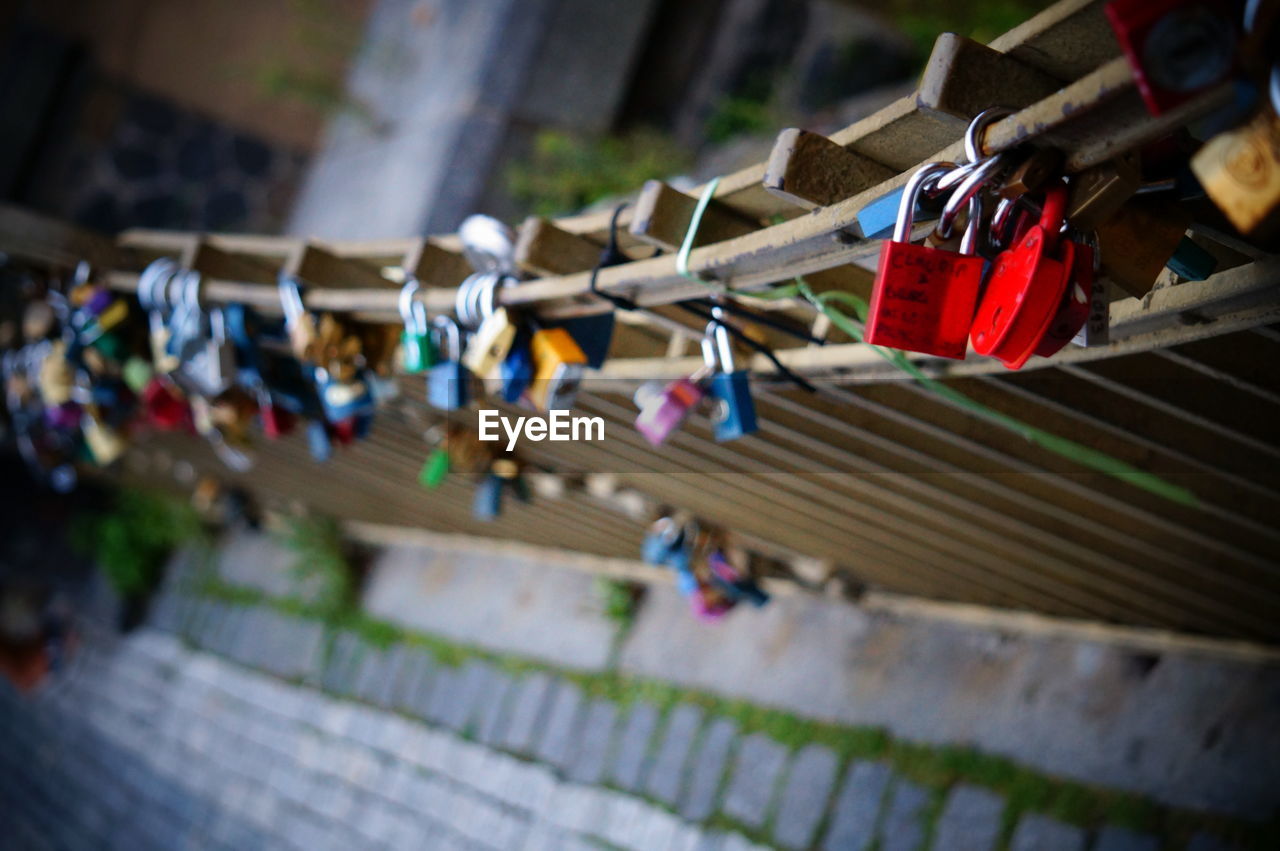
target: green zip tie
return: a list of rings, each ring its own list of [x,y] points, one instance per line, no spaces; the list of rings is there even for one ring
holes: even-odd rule
[[[1176,485],[1154,474],[1137,468],[1113,456],[1051,433],[996,410],[927,375],[902,352],[871,345],[875,352],[906,373],[920,385],[971,413],[1008,430],[1051,452],[1179,504],[1194,507],[1199,506],[1199,500],[1189,489]],[[795,284],[781,286],[752,296],[773,299],[801,296],[823,312],[836,327],[855,340],[864,342],[861,324],[865,322],[869,307],[865,300],[855,294],[833,290],[816,295],[803,278],[797,278]],[[856,322],[836,306],[837,302],[847,305],[857,316]]]
[[[704,279],[689,271],[688,262],[695,238],[703,216],[712,199],[720,181],[720,177],[716,177],[707,183],[692,215],[689,226],[680,249],[676,257],[676,271],[680,276],[703,283],[707,283]]]

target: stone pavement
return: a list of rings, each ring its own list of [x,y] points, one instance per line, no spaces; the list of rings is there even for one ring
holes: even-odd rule
[[[168,591],[158,600],[151,625],[112,646],[91,644],[73,672],[32,701],[0,691],[0,812],[13,813],[7,848],[396,848],[539,849],[543,848],[742,849],[996,849],[1006,801],[990,790],[970,785],[926,790],[876,761],[842,762],[822,744],[793,751],[759,733],[741,735],[734,724],[684,702],[664,713],[642,699],[627,707],[587,695],[575,681],[540,670],[517,674],[475,659],[451,666],[412,642],[379,648],[348,632],[329,637],[320,625],[266,605],[234,605]],[[1158,847],[1159,839],[1106,826],[1096,837],[1043,815],[1028,813],[1014,825],[1009,849],[1125,851]]]
[[[891,615],[808,595],[779,596],[765,609],[739,611],[713,626],[695,620],[673,587],[651,586],[631,631],[621,638],[616,670],[843,725],[883,728],[896,737],[935,745],[965,744],[1053,775],[1148,796],[1168,805],[1265,820],[1280,807],[1280,666],[1189,651],[1141,651],[1114,643],[1070,639]],[[589,671],[606,670],[618,629],[598,610],[590,574],[558,564],[553,554],[532,549],[528,556],[455,548],[442,538],[440,546],[393,547],[376,554],[363,603],[366,612],[392,623],[473,646]],[[258,584],[271,584],[265,555],[253,562]],[[225,570],[246,572],[224,559]]]

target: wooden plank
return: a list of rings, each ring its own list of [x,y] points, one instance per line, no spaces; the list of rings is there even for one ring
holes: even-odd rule
[[[645,183],[637,200],[629,231],[636,238],[665,250],[677,248],[683,243],[692,220],[698,200],[658,180],[650,180]],[[759,229],[759,224],[743,217],[722,203],[714,200],[706,207],[693,243],[694,247],[705,246],[748,234]]]
[[[377,269],[358,260],[344,259],[314,243],[309,242],[298,246],[292,250],[281,268],[282,274],[294,276],[306,284],[320,287],[378,289],[387,287],[391,282],[380,274]]]
[[[423,287],[441,287],[456,288],[472,271],[470,264],[461,253],[444,247],[436,239],[424,238],[416,241],[403,255],[400,264],[406,274],[414,275]]]
[[[0,253],[61,268],[72,268],[82,260],[88,260],[93,267],[107,270],[116,266],[120,260],[120,246],[110,238],[12,204],[0,203]]]
[[[957,118],[965,122],[993,105],[1017,109],[1024,108],[1056,91],[1062,83],[1059,79],[1013,57],[954,33],[942,33],[937,39],[923,73],[917,96],[917,104],[921,110]]]
[[[773,196],[807,210],[838,203],[894,176],[893,170],[862,155],[852,152],[819,134],[790,127],[779,134],[766,164],[763,185]]]
[[[593,269],[600,260],[604,247],[591,239],[559,228],[551,219],[532,216],[525,220],[519,228],[515,249],[516,263],[533,273],[546,276],[570,273]]]

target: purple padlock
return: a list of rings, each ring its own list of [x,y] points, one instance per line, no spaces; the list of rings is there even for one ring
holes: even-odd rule
[[[705,396],[705,392],[700,384],[691,378],[681,378],[671,382],[659,392],[645,393],[643,389],[636,395],[641,398],[641,410],[636,420],[637,429],[652,446],[660,446],[681,425],[689,413]]]
[[[115,298],[112,292],[104,287],[96,290],[90,297],[85,304],[85,309],[94,316],[100,315],[111,305]]]
[[[45,406],[45,421],[48,427],[54,429],[71,429],[80,426],[82,412],[80,405],[75,402],[67,402],[54,406]]]

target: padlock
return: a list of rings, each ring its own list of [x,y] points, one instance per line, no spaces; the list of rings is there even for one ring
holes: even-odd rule
[[[1110,341],[1109,331],[1110,325],[1110,300],[1107,279],[1099,275],[1098,251],[1096,244],[1092,247],[1094,259],[1093,277],[1090,298],[1090,311],[1085,323],[1072,340],[1073,345],[1081,347],[1096,347],[1109,345]]]
[[[1236,4],[1195,0],[1110,0],[1105,7],[1105,13],[1133,71],[1139,91],[1151,115],[1160,115],[1229,78],[1236,68],[1236,47],[1239,40]]]
[[[104,424],[92,413],[88,413],[83,417],[82,426],[84,440],[94,462],[101,467],[108,466],[122,456],[126,449],[126,444],[122,437],[112,428]]]
[[[188,403],[172,391],[167,382],[156,375],[147,385],[142,395],[142,399],[147,422],[157,429],[169,431],[190,431],[193,427],[192,413]]]
[[[700,381],[692,377],[677,379],[647,395],[637,390],[637,400],[641,408],[635,422],[637,430],[655,447],[665,442],[672,433],[680,427],[689,414],[706,396]]]
[[[533,361],[528,332],[524,329],[520,329],[509,353],[499,366],[500,396],[504,401],[513,404],[519,402],[531,385],[533,378]]]
[[[448,451],[442,446],[437,446],[429,454],[419,472],[418,483],[422,486],[429,489],[436,489],[442,485],[449,472],[450,464]]]
[[[328,428],[323,420],[312,419],[307,422],[306,435],[309,452],[314,460],[320,463],[326,463],[332,457],[332,445]]]
[[[908,242],[911,232],[915,199],[926,182],[939,178],[955,167],[949,163],[932,163],[921,168],[910,179],[905,189],[892,240],[883,242],[865,330],[865,340],[873,344],[956,359],[964,358],[969,329],[972,321],[985,261],[981,258]]]
[[[1111,281],[1134,297],[1142,298],[1150,291],[1184,237],[1192,216],[1182,205],[1170,204],[1154,197],[1139,196],[1132,199],[1114,215],[1096,228],[1101,252],[1103,272]]]
[[[297,279],[282,272],[279,277],[278,284],[285,321],[285,327],[294,356],[302,361],[308,360],[318,332],[315,317],[306,311]]]
[[[655,521],[646,532],[641,545],[642,560],[651,565],[677,568],[689,566],[693,541],[692,531],[675,517],[665,516]]]
[[[49,347],[47,355],[40,363],[38,374],[38,383],[41,399],[46,406],[56,406],[71,400],[74,383],[74,377],[71,365],[67,358],[68,345],[60,340],[55,342]]]
[[[1131,152],[1085,170],[1070,177],[1066,217],[1069,223],[1078,230],[1093,230],[1113,216],[1141,187],[1142,181],[1139,158],[1137,152]]]
[[[856,215],[855,220],[859,231],[865,239],[880,239],[890,237],[894,231],[904,198],[906,187],[902,186],[890,191],[865,205]],[[942,207],[942,199],[925,191],[920,191],[913,202],[912,213],[913,221],[922,216],[935,217]]]
[[[45,425],[50,428],[63,430],[75,428],[80,425],[84,416],[81,405],[72,401],[67,401],[59,404],[45,407],[44,412]]]
[[[478,483],[473,500],[473,515],[477,520],[489,522],[496,519],[501,512],[503,491],[505,484],[504,479],[493,473],[488,473],[483,476]]]
[[[440,316],[433,321],[433,326],[438,330],[439,338],[437,345],[440,360],[430,368],[427,378],[427,402],[440,410],[455,410],[465,407],[470,402],[470,373],[459,360],[461,345],[461,335],[457,322],[450,317]]]
[[[1191,169],[1208,195],[1236,228],[1246,235],[1271,235],[1280,217],[1280,116],[1265,106],[1247,123],[1214,136],[1191,159]],[[1273,73],[1274,86],[1280,90],[1280,69]]]
[[[490,377],[499,367],[511,350],[518,330],[505,307],[496,307],[484,319],[468,341],[462,361],[471,373],[482,378]]]
[[[615,310],[603,313],[557,321],[557,325],[565,330],[579,346],[586,358],[586,366],[592,369],[601,369],[607,360],[616,321]]]
[[[368,385],[359,375],[350,381],[337,380],[328,370],[318,366],[314,371],[315,381],[326,418],[332,423],[371,414],[374,408],[374,401]]]
[[[400,339],[401,362],[404,372],[408,374],[420,374],[432,366],[435,361],[435,353],[426,312],[424,305],[413,296],[419,288],[419,281],[414,277],[410,276],[402,288],[399,301],[399,309],[404,325]]]
[[[1204,281],[1217,269],[1218,261],[1215,256],[1188,237],[1184,236],[1165,266],[1186,281]]]
[[[1072,341],[1086,324],[1092,309],[1092,294],[1095,268],[1093,248],[1087,243],[1074,243],[1074,256],[1071,274],[1061,304],[1044,335],[1036,346],[1035,354],[1041,357],[1050,357]]]
[[[236,351],[234,344],[227,338],[225,318],[221,309],[215,308],[209,315],[209,338],[194,348],[193,354],[183,360],[179,371],[186,387],[208,398],[214,398],[229,389],[237,378]]]
[[[1023,159],[1012,169],[1008,176],[1002,179],[996,191],[1001,198],[1015,199],[1024,195],[1037,192],[1052,180],[1061,174],[1064,157],[1061,151],[1055,148],[1037,148],[1023,155]]]
[[[566,410],[572,407],[585,372],[586,356],[571,335],[562,327],[540,328],[533,333],[531,341],[531,351],[535,366],[533,396],[536,405],[546,410]]]
[[[293,412],[275,403],[270,390],[264,384],[259,383],[257,389],[258,412],[264,436],[271,440],[275,440],[292,432],[296,424],[296,418]]]
[[[1035,351],[1060,306],[1074,267],[1075,248],[1073,241],[1060,239],[1066,200],[1066,187],[1060,183],[1047,190],[1040,221],[1019,235],[1014,245],[1001,252],[994,261],[981,302],[973,319],[971,336],[975,352],[996,357],[1011,369],[1020,369]]]
[[[727,328],[718,320],[708,324],[702,344],[705,366],[712,370],[707,393],[715,403],[713,414],[715,440],[722,442],[740,438],[757,430],[758,426],[754,404],[750,389],[750,372],[735,370],[731,341]],[[713,315],[720,319],[720,308],[713,308]]]
[[[164,306],[162,298],[169,280],[177,273],[177,264],[169,258],[160,258],[147,266],[139,276],[137,294],[139,305],[148,313],[149,341],[152,366],[156,372],[168,373],[177,368],[177,359],[168,353],[169,330],[162,313]]]
[[[708,554],[707,564],[709,576],[712,583],[733,600],[745,599],[757,607],[762,607],[769,602],[770,596],[748,575],[732,564],[723,550],[717,549]]]

